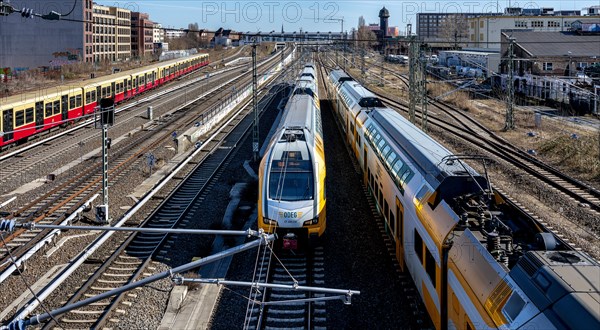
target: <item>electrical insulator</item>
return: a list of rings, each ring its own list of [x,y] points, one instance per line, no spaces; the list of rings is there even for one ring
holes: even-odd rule
[[[25,18],[32,18],[33,16],[33,9],[29,8],[23,8],[21,11],[21,16]]]

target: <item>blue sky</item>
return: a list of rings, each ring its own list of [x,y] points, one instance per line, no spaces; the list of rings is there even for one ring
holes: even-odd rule
[[[261,0],[255,1],[235,1],[221,0],[207,1],[185,0],[180,1],[164,0],[129,1],[113,1],[95,0],[101,4],[128,8],[132,10],[150,13],[150,19],[162,24],[166,27],[185,28],[190,23],[197,22],[201,28],[213,30],[223,27],[240,31],[257,31],[268,32],[281,30],[282,24],[286,31],[297,31],[301,28],[305,31],[341,31],[340,20],[328,20],[328,18],[344,18],[344,31],[357,26],[359,16],[364,16],[367,23],[379,23],[378,12],[384,5],[390,12],[390,26],[398,26],[403,32],[407,24],[412,23],[415,32],[415,13],[422,12],[495,12],[498,4],[500,10],[508,6],[528,8],[553,7],[557,10],[581,9],[587,7],[600,4],[600,0],[573,0],[557,1],[553,0],[531,1],[506,0],[462,1],[435,1],[431,0],[393,1],[354,0],[346,1],[316,1],[312,0],[288,1]]]

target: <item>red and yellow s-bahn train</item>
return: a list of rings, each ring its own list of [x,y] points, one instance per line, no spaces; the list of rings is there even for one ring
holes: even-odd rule
[[[26,141],[29,137],[53,127],[73,121],[92,114],[102,98],[112,98],[117,104],[137,95],[207,65],[209,61],[209,54],[197,54],[184,58],[176,59],[93,79],[12,96],[0,100],[0,148],[16,142]]]

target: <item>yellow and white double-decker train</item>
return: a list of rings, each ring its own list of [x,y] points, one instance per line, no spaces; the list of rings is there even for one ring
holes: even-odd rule
[[[326,171],[320,108],[315,67],[308,63],[302,70],[283,112],[278,129],[269,143],[260,165],[259,176],[258,226],[270,233],[276,232],[282,240],[283,249],[296,249],[307,243],[315,241],[323,235],[326,225],[326,202],[325,183]]]
[[[600,264],[584,252],[578,251],[513,205],[491,187],[487,175],[481,175],[464,162],[465,157],[453,154],[395,111],[388,108],[372,93],[340,71],[332,71],[327,82],[333,92],[333,103],[347,141],[362,170],[365,182],[373,196],[384,219],[387,232],[395,244],[396,256],[402,269],[409,272],[429,314],[437,329],[455,328],[460,329],[600,329]]]

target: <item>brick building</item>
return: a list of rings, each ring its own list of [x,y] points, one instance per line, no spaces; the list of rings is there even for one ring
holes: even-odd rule
[[[131,14],[131,42],[132,56],[137,57],[147,57],[152,55],[153,51],[153,43],[154,23],[149,20],[149,16],[147,13],[133,12]]]
[[[92,0],[77,1],[73,8],[73,2],[36,0],[24,0],[12,5],[16,7],[33,9],[35,13],[47,14],[54,11],[64,14],[66,18],[75,21],[59,20],[44,20],[37,17],[31,18],[24,18],[17,14],[5,16],[0,16],[0,68],[34,68],[42,66],[48,66],[52,67],[75,62],[92,60],[92,24],[80,22],[92,20]]]

